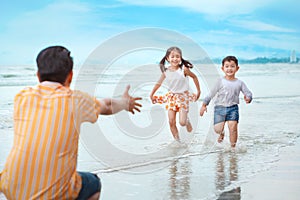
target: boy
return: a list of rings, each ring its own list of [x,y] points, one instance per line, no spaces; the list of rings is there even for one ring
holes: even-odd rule
[[[61,46],[52,46],[41,51],[36,58],[38,68],[37,75],[40,83],[35,87],[27,88],[21,91],[15,96],[14,105],[14,143],[0,178],[0,191],[3,192],[8,199],[99,199],[100,195],[101,185],[100,179],[94,174],[86,172],[76,172],[80,123],[89,122],[93,123],[97,121],[98,115],[113,114],[122,110],[126,110],[134,114],[134,110],[140,112],[139,108],[141,105],[135,101],[142,99],[132,97],[128,95],[129,85],[126,89],[121,99],[108,99],[98,100],[80,91],[69,89],[72,79],[73,60],[68,50]]]
[[[225,76],[219,79],[214,87],[208,96],[204,99],[202,107],[200,109],[200,117],[207,111],[207,106],[210,102],[213,97],[216,96],[214,112],[214,129],[217,134],[219,134],[218,143],[222,142],[224,138],[224,128],[225,122],[227,122],[230,134],[230,139],[231,147],[235,147],[237,140],[238,136],[238,132],[239,110],[238,112],[239,96],[241,91],[244,95],[244,99],[247,104],[252,101],[252,93],[247,87],[244,82],[236,78],[235,75],[239,68],[237,58],[233,56],[226,56],[222,61],[222,71],[224,72]]]

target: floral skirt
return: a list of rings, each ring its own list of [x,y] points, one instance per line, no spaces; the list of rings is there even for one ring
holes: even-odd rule
[[[173,110],[177,112],[181,111],[179,110],[189,111],[189,102],[191,101],[195,101],[196,97],[195,94],[191,94],[187,91],[183,93],[173,93],[169,91],[168,93],[162,96],[154,96],[155,103],[157,103],[161,104],[166,103],[166,109],[169,110]]]

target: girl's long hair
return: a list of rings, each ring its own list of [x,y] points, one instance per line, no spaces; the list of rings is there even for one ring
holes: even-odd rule
[[[159,65],[162,72],[165,72],[167,68],[165,66],[165,62],[167,61],[167,57],[169,56],[172,51],[176,51],[180,53],[181,57],[181,61],[182,61],[179,66],[181,69],[184,64],[185,67],[192,68],[193,68],[193,65],[188,61],[182,58],[182,52],[180,48],[176,47],[171,47],[169,48],[168,48],[165,55],[160,62],[160,64]]]

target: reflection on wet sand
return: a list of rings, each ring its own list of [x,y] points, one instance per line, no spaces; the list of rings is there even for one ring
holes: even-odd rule
[[[178,200],[189,199],[190,187],[190,174],[191,176],[190,162],[189,158],[185,158],[187,159],[174,160],[171,164],[169,168],[169,172],[170,176],[169,181],[170,181],[169,186],[170,187],[169,198],[167,199],[174,200]]]
[[[224,191],[224,189],[234,182],[238,180],[238,171],[237,158],[237,154],[233,152],[232,152],[228,154],[223,153],[219,153],[218,156],[216,164],[216,172],[215,185],[217,190],[220,191]],[[221,193],[218,199],[221,200],[240,200],[241,198],[241,189],[242,188],[238,187],[233,189],[232,190]]]

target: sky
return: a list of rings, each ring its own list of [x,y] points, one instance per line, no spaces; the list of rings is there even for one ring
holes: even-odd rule
[[[259,57],[289,57],[292,50],[296,50],[297,57],[300,57],[300,0],[294,0],[213,0],[109,0],[93,0],[89,1],[77,0],[42,0],[33,0],[21,1],[12,0],[1,2],[0,11],[0,66],[10,65],[35,64],[35,58],[40,50],[51,45],[62,45],[67,47],[72,53],[76,63],[82,63],[95,48],[107,40],[119,34],[132,30],[151,27],[175,31],[188,37],[197,43],[207,53],[210,58],[221,58],[230,54],[235,55],[239,58],[248,59]]]

